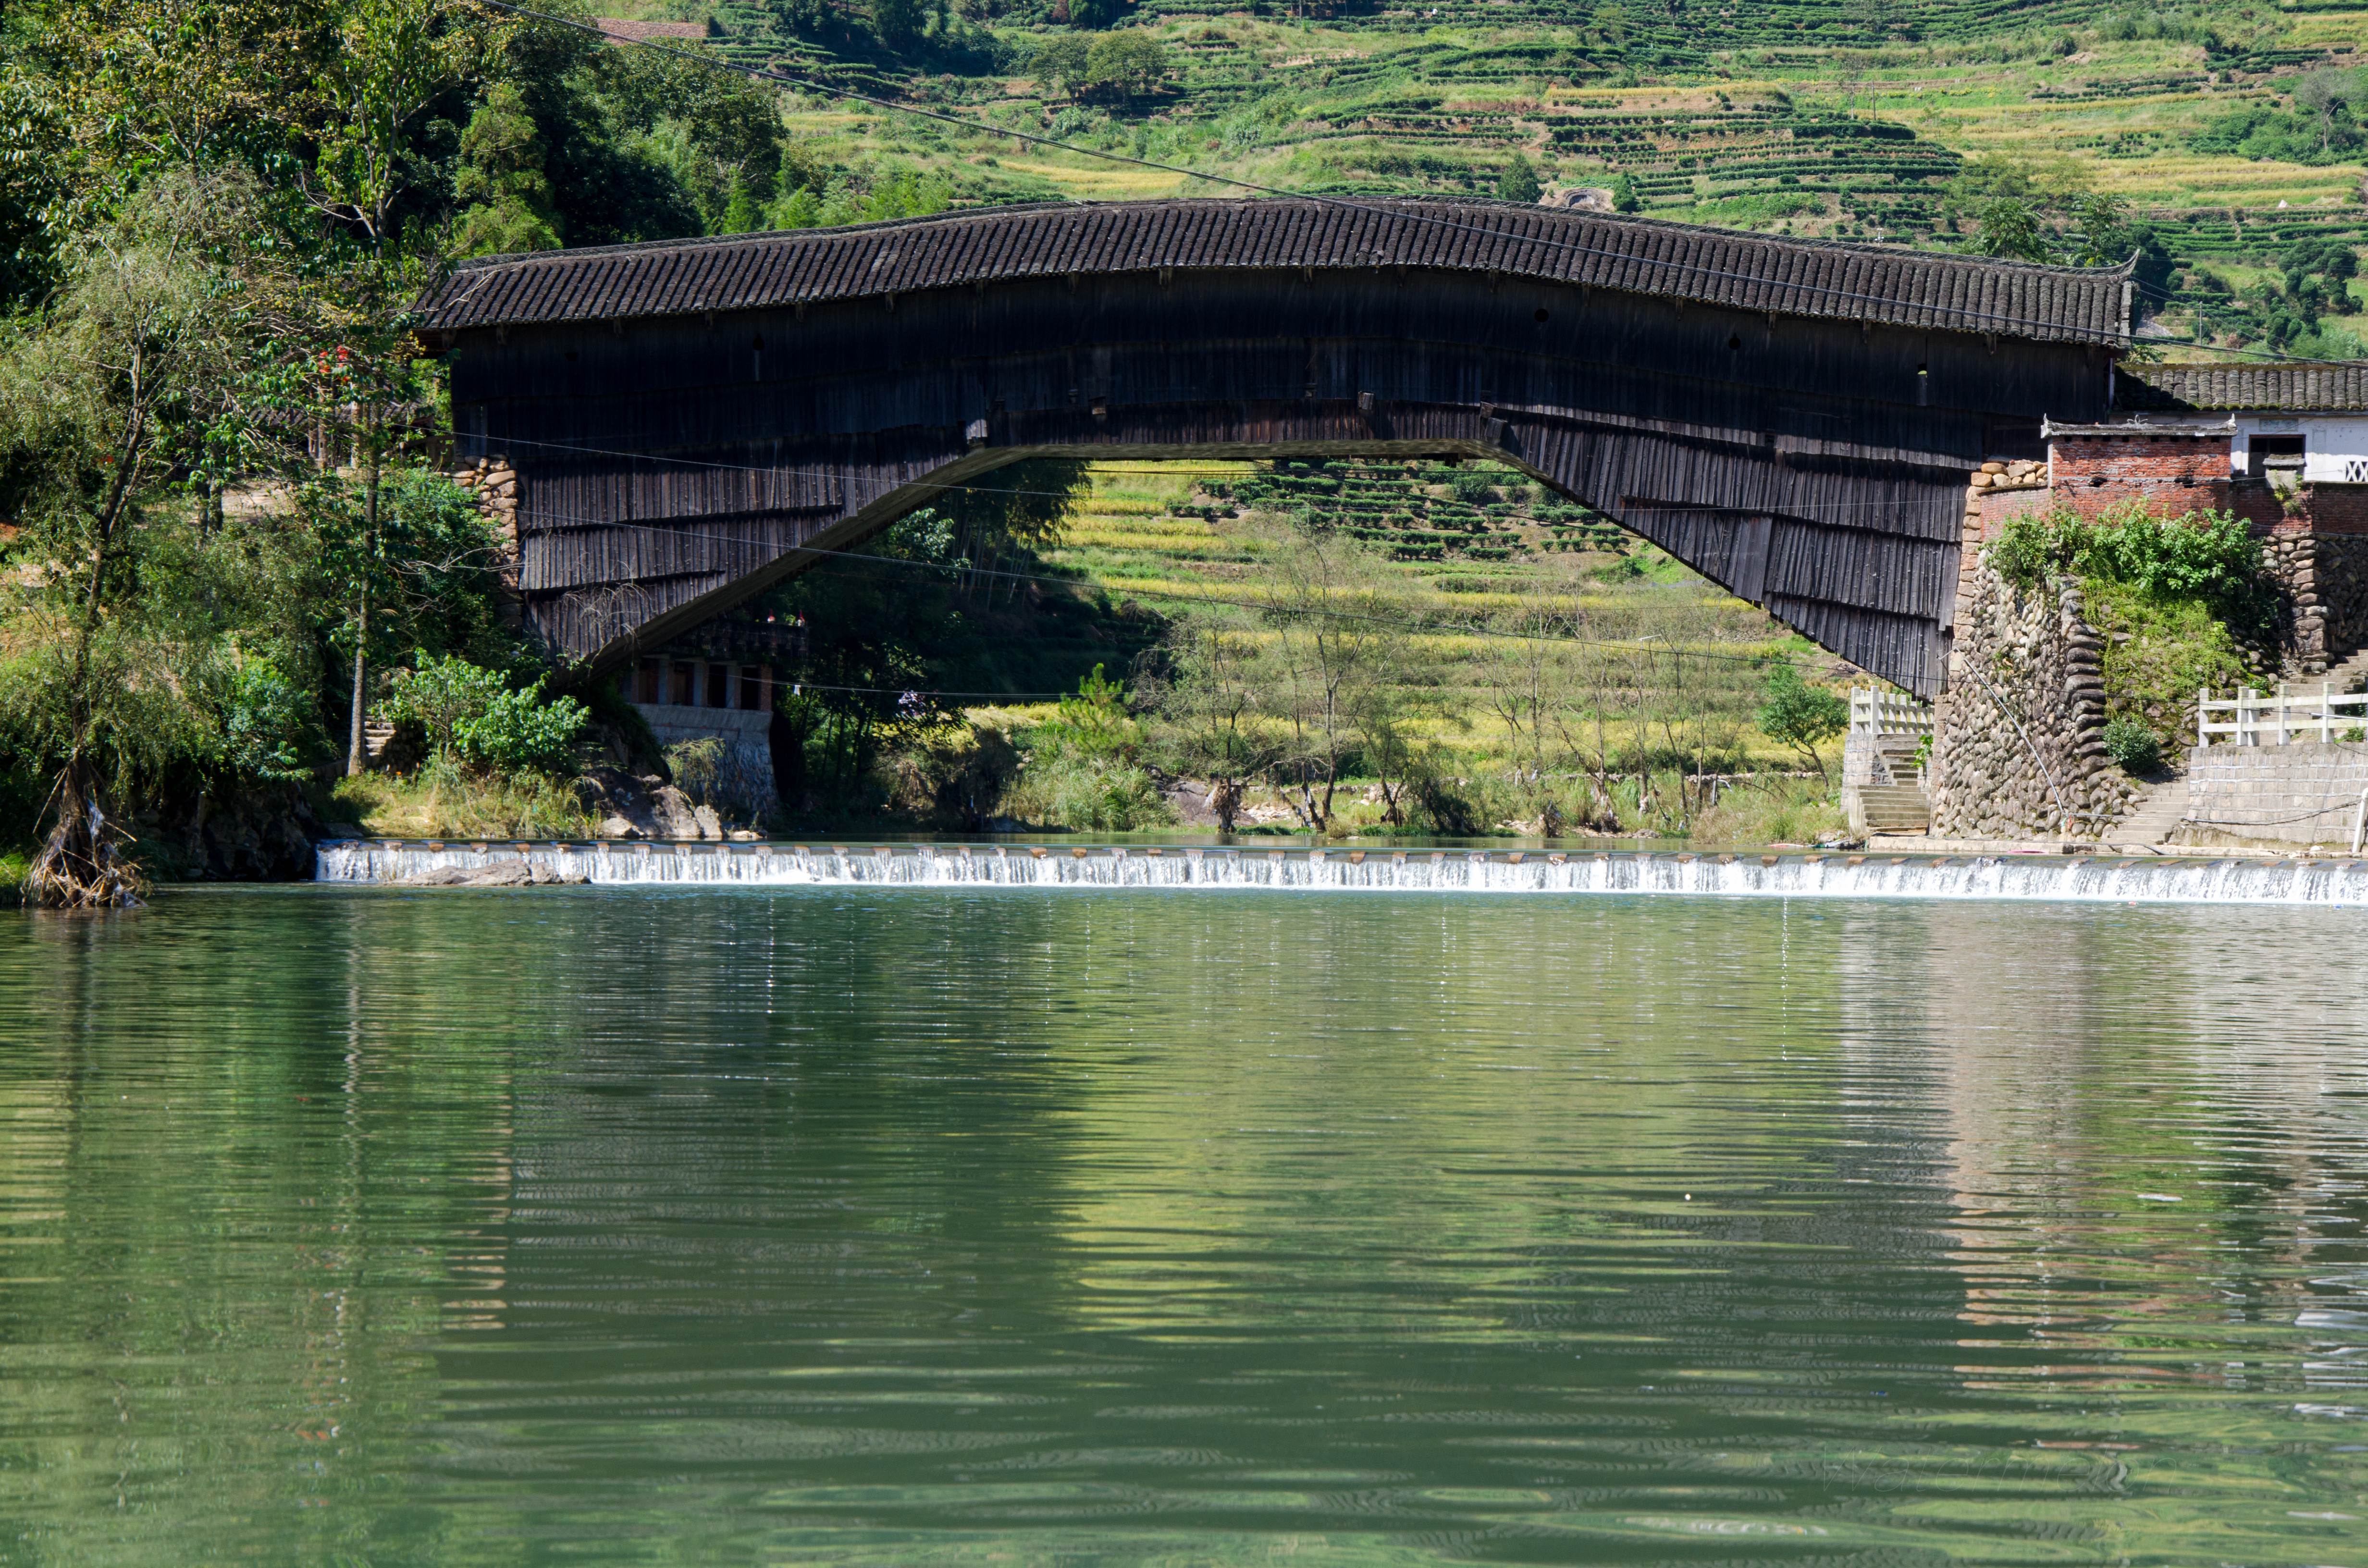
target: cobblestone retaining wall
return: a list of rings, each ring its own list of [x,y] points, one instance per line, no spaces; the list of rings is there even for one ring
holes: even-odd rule
[[[2287,615],[2281,656],[2286,675],[2306,676],[2321,674],[2335,661],[2368,644],[2368,533],[2279,526],[2263,534],[2265,566],[2285,602]]]
[[[2187,817],[2177,836],[2192,845],[2231,840],[2348,847],[2362,792],[2368,785],[2368,744],[2313,743],[2267,746],[2220,745],[2193,748],[2189,754]]]
[[[1935,704],[1935,741],[1927,774],[1934,835],[1953,837],[2093,837],[2128,809],[2136,789],[2103,754],[2104,697],[2098,666],[2102,639],[2085,619],[2083,595],[2069,584],[2028,590],[2009,583],[1969,553],[1961,576],[1948,689]]]

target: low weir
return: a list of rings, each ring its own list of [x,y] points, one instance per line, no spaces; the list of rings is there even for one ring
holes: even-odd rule
[[[1901,855],[1847,853],[1787,855],[1667,852],[952,845],[847,847],[772,844],[502,843],[338,840],[318,846],[316,881],[352,884],[398,883],[437,873],[494,872],[522,861],[559,879],[617,886],[741,887],[973,887],[1705,895],[1744,897],[1852,897],[2339,905],[2368,903],[2368,862],[2351,858],[2279,860]]]

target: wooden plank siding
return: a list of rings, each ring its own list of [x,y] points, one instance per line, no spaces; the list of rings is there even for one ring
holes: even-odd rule
[[[504,454],[520,473],[525,592],[532,622],[564,653],[605,669],[865,536],[935,494],[1023,457],[1490,456],[1611,516],[1858,665],[1927,696],[1943,682],[1965,482],[1998,423],[2101,416],[2121,324],[2122,276],[1810,244],[1492,205],[1403,204],[1456,222],[1334,222],[1312,202],[1156,202],[1004,213],[522,258],[463,268],[433,304],[429,329],[451,353],[456,432],[467,451]],[[1865,314],[1840,316],[1816,279],[1840,279]],[[2028,312],[2027,327],[2000,330],[2001,312]]]

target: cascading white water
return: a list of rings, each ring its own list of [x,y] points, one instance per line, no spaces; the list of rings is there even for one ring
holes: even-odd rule
[[[1290,850],[1247,847],[928,846],[852,848],[757,844],[697,845],[624,843],[476,846],[347,840],[319,846],[316,881],[357,884],[395,882],[439,870],[481,871],[523,858],[561,877],[601,885],[1007,887],[1601,893],[2314,904],[2330,907],[2368,902],[2368,864],[2356,860],[2126,859],[1835,854],[1779,857],[1689,853],[1434,850]]]

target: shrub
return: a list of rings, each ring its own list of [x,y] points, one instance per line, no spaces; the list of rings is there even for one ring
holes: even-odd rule
[[[1537,202],[1542,187],[1534,168],[1524,154],[1517,153],[1499,180],[1497,194],[1501,199],[1528,204]]]
[[[222,762],[239,778],[263,782],[291,782],[309,777],[306,756],[316,744],[311,696],[266,660],[242,659],[233,675],[223,722]]]
[[[1480,506],[1497,499],[1497,492],[1491,474],[1482,470],[1464,470],[1457,472],[1450,482],[1450,491],[1454,499],[1466,505]]]
[[[1985,558],[2002,576],[2029,586],[2063,573],[2094,583],[2123,584],[2148,599],[2197,601],[2243,634],[2262,631],[2274,613],[2274,599],[2262,580],[2262,549],[2242,519],[2225,512],[2200,511],[2167,519],[2133,502],[2115,507],[2092,522],[2066,510],[2009,517]]]
[[[1106,678],[1104,665],[1098,664],[1089,676],[1081,680],[1077,694],[1061,698],[1054,717],[1036,730],[1031,741],[1037,750],[1098,761],[1133,761],[1141,744],[1141,726],[1127,710],[1124,685]]]
[[[390,722],[419,723],[436,756],[484,771],[557,773],[570,767],[574,744],[588,716],[588,709],[570,696],[543,700],[541,677],[524,688],[512,688],[504,674],[455,657],[420,659],[417,669],[397,672],[393,689],[380,706],[380,717]]]
[[[1004,800],[1005,813],[1054,826],[1120,832],[1166,822],[1173,815],[1148,772],[1137,761],[1143,737],[1140,724],[1126,709],[1124,686],[1108,678],[1099,664],[1073,696],[1062,699],[1054,716],[1029,736],[1029,750]]]
[[[719,778],[726,747],[719,736],[701,736],[680,742],[665,749],[665,756],[673,782],[694,801],[709,804],[709,796]]]
[[[1019,762],[1017,752],[1002,730],[976,723],[951,723],[924,730],[909,737],[884,758],[891,805],[916,815],[949,818],[973,831],[983,826],[990,817],[1006,812],[1002,796]]]
[[[2227,627],[2201,600],[2153,598],[2127,585],[2100,581],[2090,585],[2086,616],[2105,642],[2099,666],[2111,715],[2132,714],[2157,730],[2172,723],[2200,687],[2227,687],[2253,678],[2243,651]]]
[[[2162,756],[2162,743],[2150,725],[2131,714],[2120,714],[2109,720],[2104,732],[2104,744],[2109,759],[2128,772],[2140,773],[2149,771],[2159,765]]]
[[[1030,756],[1003,800],[1004,814],[1052,826],[1097,831],[1124,831],[1161,824],[1172,820],[1172,813],[1145,769],[1129,764],[1053,754]]]

